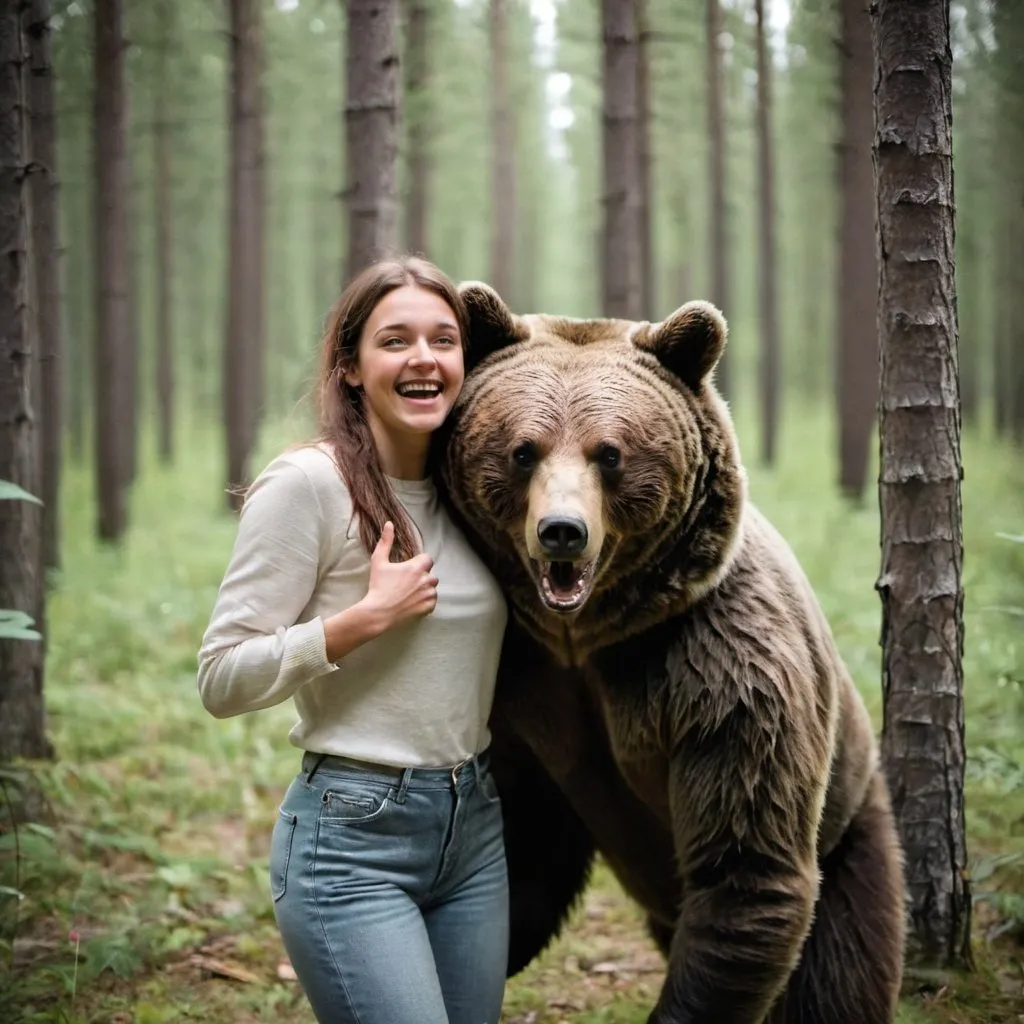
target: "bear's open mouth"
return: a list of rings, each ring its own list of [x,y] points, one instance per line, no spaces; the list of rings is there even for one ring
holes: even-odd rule
[[[589,595],[593,578],[595,562],[552,561],[539,563],[539,588],[541,599],[548,608],[562,612],[575,610],[582,606]]]

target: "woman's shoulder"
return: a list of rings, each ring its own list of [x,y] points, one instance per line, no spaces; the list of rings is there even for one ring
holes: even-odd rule
[[[280,453],[270,465],[281,463],[297,467],[312,479],[336,479],[340,482],[341,478],[328,445],[321,442],[310,442],[291,447]]]
[[[337,513],[339,505],[347,509],[351,504],[346,486],[328,448],[321,443],[309,443],[287,449],[272,460],[259,475],[253,485],[253,490],[270,488],[279,493],[296,495],[313,493],[322,507]]]

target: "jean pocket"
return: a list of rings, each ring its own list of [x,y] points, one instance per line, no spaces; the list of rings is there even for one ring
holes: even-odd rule
[[[382,816],[390,804],[392,792],[390,787],[347,785],[343,788],[327,788],[323,794],[323,806],[320,820],[323,825],[342,825],[355,824],[373,821]]]
[[[286,893],[288,872],[297,820],[297,816],[281,808],[272,834],[270,860],[270,882],[272,899],[276,904]]]

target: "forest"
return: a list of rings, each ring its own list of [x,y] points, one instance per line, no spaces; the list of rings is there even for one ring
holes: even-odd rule
[[[456,281],[488,281],[514,311],[658,321],[694,297],[715,302],[729,321],[729,346],[715,378],[736,422],[752,500],[790,543],[812,584],[879,736],[907,860],[910,926],[899,1024],[1008,1024],[1024,1020],[1024,1],[999,0],[0,0],[0,652],[0,1019],[11,1024],[314,1021],[275,928],[266,861],[275,811],[296,768],[290,704],[217,722],[196,697],[196,655],[236,533],[238,493],[285,446],[310,437],[318,344],[326,314],[347,280],[381,254],[422,252]],[[639,911],[600,862],[564,933],[505,990],[505,1024],[638,1024],[647,1020],[665,972]]]

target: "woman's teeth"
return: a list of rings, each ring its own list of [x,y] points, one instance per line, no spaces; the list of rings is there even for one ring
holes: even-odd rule
[[[441,393],[441,386],[437,384],[403,384],[398,386],[397,391],[402,397],[421,398],[431,398],[435,397]]]

